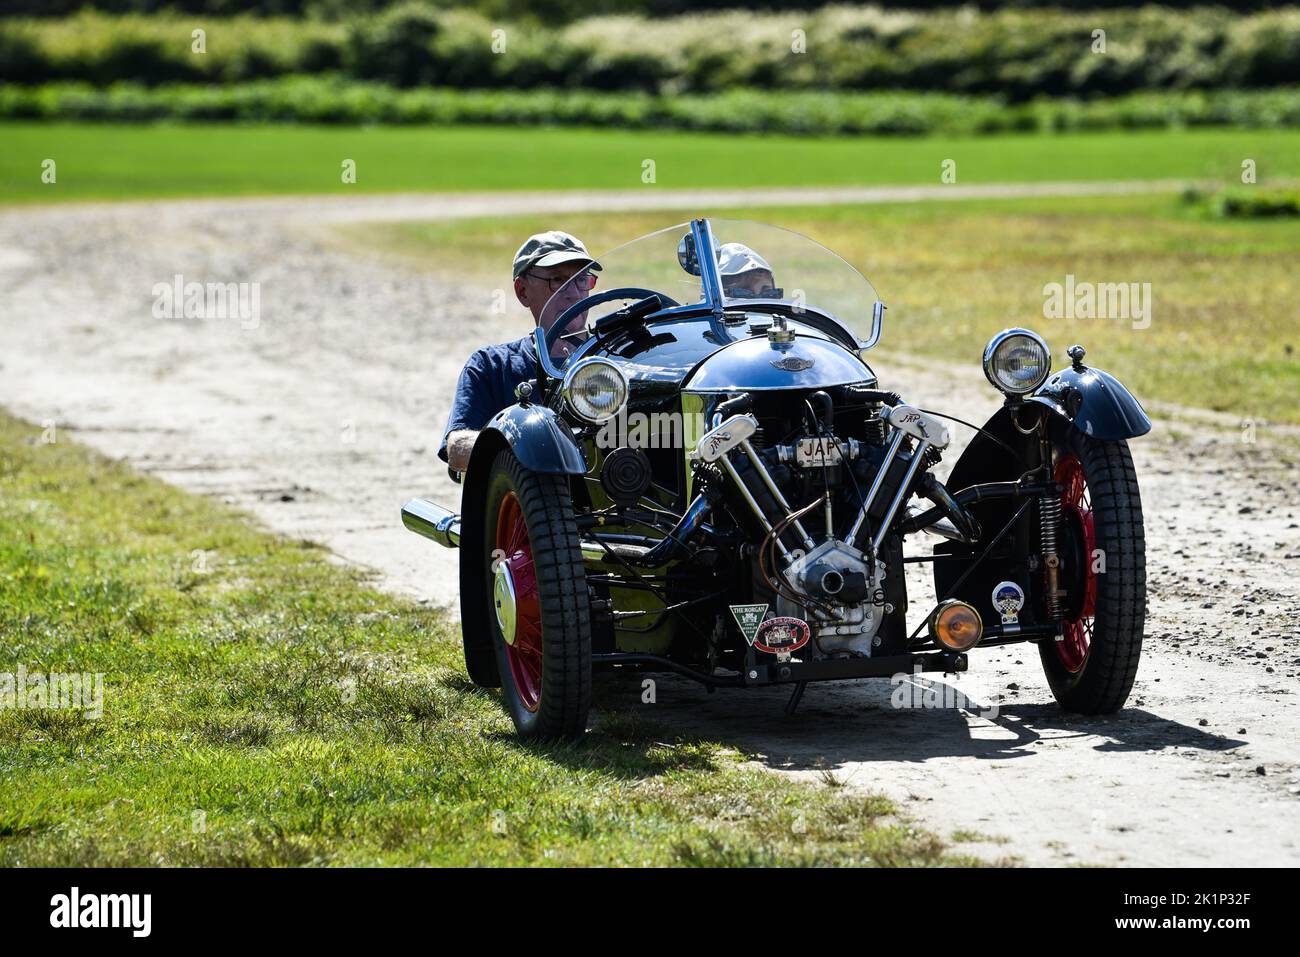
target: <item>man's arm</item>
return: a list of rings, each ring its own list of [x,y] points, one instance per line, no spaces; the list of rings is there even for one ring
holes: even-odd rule
[[[446,453],[448,465],[455,471],[464,472],[467,468],[475,442],[479,434],[479,430],[462,429],[449,432],[446,441]]]
[[[474,443],[479,432],[496,411],[496,403],[491,393],[490,383],[485,375],[488,359],[484,350],[479,350],[470,357],[460,374],[452,407],[438,454],[454,471],[463,472],[467,469]]]

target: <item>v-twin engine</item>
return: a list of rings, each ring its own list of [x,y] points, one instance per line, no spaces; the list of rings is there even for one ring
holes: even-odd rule
[[[888,568],[887,536],[906,499],[919,487],[918,474],[934,464],[949,438],[941,422],[887,393],[861,389],[842,404],[858,409],[858,415],[836,415],[831,397],[825,391],[798,397],[806,412],[793,421],[780,415],[751,414],[752,402],[747,395],[721,403],[695,454],[699,464],[719,465],[744,506],[754,517],[762,537],[755,558],[756,597],[767,594],[779,615],[805,619],[812,634],[812,656],[870,656],[883,623],[893,611],[885,578],[894,574],[901,589],[902,566]],[[789,410],[791,395],[781,400]]]

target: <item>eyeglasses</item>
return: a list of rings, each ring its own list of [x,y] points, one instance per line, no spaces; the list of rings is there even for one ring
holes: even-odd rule
[[[545,277],[532,272],[524,272],[523,275],[547,284],[551,292],[555,292],[563,286],[571,283],[576,290],[589,291],[596,285],[597,278],[592,272],[584,271],[571,276]]]
[[[724,287],[724,294],[729,298],[744,299],[784,299],[784,290],[780,287],[767,287],[755,290],[742,285],[734,285]]]

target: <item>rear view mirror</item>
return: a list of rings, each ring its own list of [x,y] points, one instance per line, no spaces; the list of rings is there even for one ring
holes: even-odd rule
[[[684,271],[693,276],[701,276],[701,269],[695,246],[694,238],[691,233],[687,233],[682,238],[679,244],[677,254],[679,263]]]

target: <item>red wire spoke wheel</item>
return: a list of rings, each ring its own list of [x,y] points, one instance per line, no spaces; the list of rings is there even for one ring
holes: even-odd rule
[[[502,502],[498,515],[495,543],[493,603],[498,625],[502,632],[509,669],[522,704],[530,712],[536,712],[540,702],[543,674],[542,659],[541,617],[534,562],[522,509],[514,492],[509,492]]]
[[[504,702],[521,737],[533,739],[577,738],[585,731],[591,696],[591,639],[590,604],[568,477],[535,473],[523,466],[510,449],[500,449],[488,470],[482,529],[485,561],[481,594],[487,606],[485,620],[496,655]]]
[[[1054,472],[1054,480],[1061,489],[1062,519],[1073,533],[1074,540],[1083,546],[1074,559],[1078,564],[1074,578],[1081,586],[1082,593],[1072,616],[1068,615],[1062,621],[1063,640],[1054,644],[1066,671],[1077,673],[1085,664],[1093,634],[1097,585],[1095,521],[1083,466],[1076,455],[1068,454],[1058,460]]]
[[[1095,439],[1061,423],[1053,434],[1053,478],[1060,491],[1061,513],[1057,535],[1061,620],[1060,638],[1039,642],[1040,658],[1055,698],[1064,709],[1086,714],[1112,713],[1123,707],[1133,686],[1140,658],[1146,611],[1145,543],[1141,503],[1135,469],[1126,442]]]

